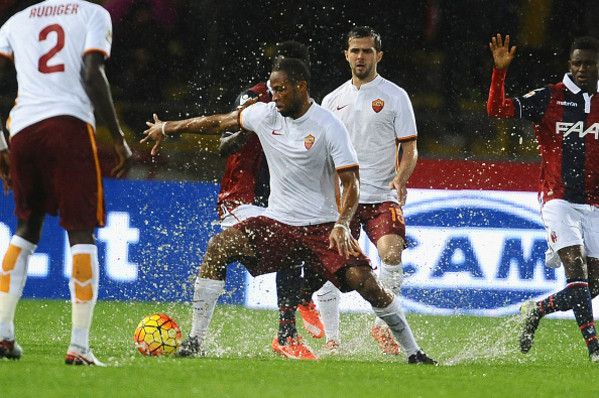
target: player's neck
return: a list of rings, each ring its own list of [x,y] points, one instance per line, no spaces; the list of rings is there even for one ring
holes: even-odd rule
[[[371,82],[379,75],[376,72],[364,78],[360,78],[354,75],[352,75],[352,84],[359,90],[363,84],[366,84]]]

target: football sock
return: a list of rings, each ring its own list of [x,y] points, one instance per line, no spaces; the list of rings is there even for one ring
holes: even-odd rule
[[[279,307],[279,319],[278,340],[280,345],[285,345],[288,337],[295,338],[298,336],[296,325],[296,314],[297,306],[293,307]]]
[[[339,311],[340,291],[328,280],[316,293],[321,320],[323,324],[326,338],[326,340],[333,340],[340,344],[339,322],[340,324],[339,315]]]
[[[382,281],[384,286],[391,290],[395,294],[399,294],[403,281],[403,267],[401,263],[397,265],[390,265],[385,263],[381,263],[381,267],[379,275],[379,279]]]
[[[94,309],[98,294],[99,272],[99,265],[96,246],[92,244],[78,244],[71,247],[72,261],[72,274],[69,283],[72,307],[72,318],[71,345],[79,347],[85,350],[89,349],[89,333],[92,322]]]
[[[593,352],[599,349],[599,345],[593,315],[592,304],[592,300],[587,280],[568,280],[566,288],[559,292],[554,294],[539,302],[538,302],[540,314],[544,315],[559,311],[573,310],[575,318],[587,345],[589,352]]]
[[[21,296],[26,281],[29,258],[36,249],[36,245],[18,236],[14,235],[11,239],[9,246],[5,254],[0,272],[0,292],[8,293],[18,297]]]
[[[202,341],[204,340],[218,299],[225,285],[225,281],[202,278],[197,277],[194,286],[193,306],[192,325],[191,331],[189,335],[191,337],[197,337]]]
[[[398,298],[396,296],[388,307],[381,308],[372,307],[375,314],[386,323],[402,348],[407,358],[408,357],[417,353],[420,349],[415,339],[405,316]]]
[[[296,325],[296,314],[297,306],[300,300],[300,295],[302,280],[301,274],[302,270],[301,266],[279,271],[276,274],[277,301],[279,309],[279,321],[278,338],[279,344],[285,345],[288,337],[294,338],[298,336]]]
[[[26,281],[29,258],[36,249],[36,245],[18,236],[13,235],[8,248],[5,254],[0,271],[0,339],[14,340],[14,318],[17,305],[21,296]]]

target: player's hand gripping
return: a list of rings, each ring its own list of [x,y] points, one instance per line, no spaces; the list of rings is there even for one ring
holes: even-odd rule
[[[164,139],[166,138],[165,132],[163,135],[163,128],[166,122],[161,121],[158,117],[157,114],[153,114],[154,122],[145,122],[149,128],[142,133],[147,136],[141,140],[140,139],[140,143],[146,143],[151,138],[155,143],[151,150],[151,155],[153,156],[157,155]]]
[[[495,68],[499,70],[506,69],[511,63],[514,57],[516,46],[509,47],[510,36],[508,35],[505,36],[505,42],[503,42],[501,34],[497,34],[496,37],[492,37],[491,41],[489,45],[493,55]]]
[[[329,243],[330,241],[329,249],[337,249],[339,254],[349,260],[350,255],[355,255],[360,252],[359,244],[351,235],[349,228],[336,224],[332,230],[329,236]]]

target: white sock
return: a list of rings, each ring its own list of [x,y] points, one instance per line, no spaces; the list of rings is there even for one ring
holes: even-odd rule
[[[407,358],[408,357],[418,352],[420,349],[414,337],[401,306],[398,298],[395,296],[390,305],[384,308],[379,308],[373,307],[374,313],[386,323],[401,346]]]
[[[384,263],[381,263],[381,268],[378,276],[384,286],[391,290],[395,295],[399,294],[401,287],[403,283],[403,267],[401,263],[396,265],[392,265]]]
[[[38,246],[14,234],[11,239],[9,247],[4,257],[0,271],[0,340],[14,340],[14,317],[16,312],[16,308],[22,293],[27,277],[27,272],[29,258]]]
[[[194,286],[193,307],[192,326],[189,336],[192,337],[198,337],[202,341],[204,340],[216,305],[217,300],[220,295],[225,284],[225,281],[202,278],[197,277]]]
[[[328,280],[316,293],[317,301],[321,319],[325,331],[326,341],[333,340],[340,344],[340,339],[339,326],[340,322],[339,317],[339,311],[340,291]]]
[[[89,348],[89,334],[93,318],[94,309],[98,294],[99,272],[99,265],[97,251],[97,247],[92,244],[78,244],[71,247],[71,254],[73,257],[73,267],[81,267],[81,269],[74,268],[69,282],[69,286],[71,294],[72,320],[71,340],[70,345],[82,349],[85,353]]]

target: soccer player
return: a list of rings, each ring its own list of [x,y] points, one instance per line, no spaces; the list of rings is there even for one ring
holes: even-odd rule
[[[412,105],[406,91],[377,74],[377,65],[383,57],[380,35],[369,26],[355,27],[347,34],[345,56],[351,70],[352,78],[323,98],[322,105],[342,120],[356,149],[360,166],[360,191],[359,204],[351,224],[353,236],[359,236],[361,226],[370,240],[375,244],[382,262],[379,278],[385,286],[395,293],[399,293],[403,279],[401,253],[406,246],[405,225],[402,209],[407,197],[407,183],[417,163],[417,129]],[[328,282],[316,293],[327,338],[325,348],[332,352],[339,346],[339,290]],[[437,364],[421,350],[414,337],[404,314],[399,312],[404,327],[397,337],[409,363]],[[377,316],[371,334],[379,343],[384,353],[398,355],[400,348],[384,321]],[[399,160],[399,149],[403,152]]]
[[[105,206],[99,162],[96,148],[94,110],[100,116],[112,136],[118,163],[112,172],[115,177],[123,177],[130,167],[131,153],[116,117],[109,86],[104,71],[104,63],[110,52],[112,39],[110,14],[101,6],[80,0],[45,0],[14,15],[0,28],[0,73],[12,59],[17,72],[18,96],[7,123],[10,134],[10,177],[14,194],[17,229],[4,256],[0,273],[0,357],[19,360],[23,351],[15,339],[14,321],[15,311],[26,281],[29,259],[39,242],[46,213],[60,216],[60,224],[67,231],[72,257],[72,273],[69,283],[72,305],[72,334],[65,360],[66,364],[103,366],[89,348],[89,334],[98,293],[99,265],[93,230],[105,223]]]
[[[270,76],[270,82],[273,92],[273,101],[267,104],[259,102],[242,110],[220,115],[204,116],[180,121],[151,123],[142,142],[155,139],[154,153],[159,149],[165,133],[224,131],[242,129],[254,132],[258,135],[268,162],[271,175],[271,192],[268,205],[263,215],[246,219],[213,237],[209,243],[195,285],[191,334],[178,351],[179,356],[199,356],[203,354],[202,347],[218,296],[224,285],[227,264],[236,260],[241,261],[253,276],[279,270],[290,265],[290,259],[305,261],[305,266],[332,282],[344,291],[357,290],[373,307],[375,313],[384,320],[398,336],[405,327],[398,298],[382,286],[374,274],[369,262],[350,233],[349,225],[358,203],[359,191],[358,160],[344,125],[327,110],[314,103],[309,96],[310,71],[302,61],[292,58],[284,58],[274,68]],[[339,211],[335,198],[335,171],[339,175],[343,188]]]
[[[247,218],[262,214],[267,204],[270,190],[268,165],[265,159],[257,134],[247,134],[226,132],[221,136],[220,153],[228,157],[217,204],[221,227],[225,229]],[[277,300],[279,311],[279,330],[272,343],[273,351],[290,358],[313,360],[317,358],[310,348],[302,342],[296,328],[296,311],[299,307],[307,331],[314,337],[319,338],[324,335],[324,330],[315,306],[310,297],[302,296],[302,269],[301,262],[295,267],[279,271],[276,276]],[[273,56],[273,62],[282,57],[299,58],[309,66],[309,53],[307,47],[296,41],[284,41],[276,46]],[[236,100],[236,107],[242,107],[246,101],[255,98],[264,103],[271,102],[272,95],[267,82],[260,82],[243,93]]]
[[[565,271],[567,284],[564,289],[538,302],[532,301],[525,302],[522,307],[523,321],[519,339],[521,352],[526,353],[531,349],[540,319],[547,314],[572,309],[587,346],[591,362],[599,362],[599,346],[593,315],[591,299],[599,293],[599,137],[599,125],[598,66],[599,41],[590,37],[577,38],[571,45],[569,56],[569,71],[560,83],[547,85],[516,98],[506,99],[504,85],[507,70],[514,58],[516,47],[509,45],[510,37],[497,34],[489,44],[494,60],[494,65],[487,107],[489,116],[506,118],[510,117],[525,118],[532,121],[541,154],[541,169],[539,191],[541,214],[547,233],[549,249],[558,254]]]

